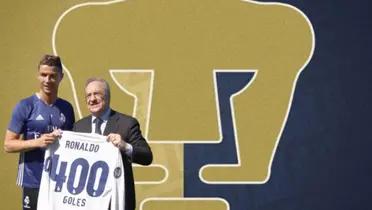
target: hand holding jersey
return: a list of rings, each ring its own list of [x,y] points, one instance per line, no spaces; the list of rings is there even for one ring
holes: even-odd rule
[[[62,135],[62,131],[58,129],[56,129],[50,133],[42,134],[39,139],[35,139],[36,145],[37,147],[41,148],[45,148],[49,145],[53,143]]]
[[[114,133],[110,133],[107,137],[107,140],[111,142],[114,146],[118,147],[121,151],[126,151],[128,147],[128,144],[123,140],[119,134]]]

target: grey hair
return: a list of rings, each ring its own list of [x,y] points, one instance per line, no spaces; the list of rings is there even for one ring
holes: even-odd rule
[[[94,81],[100,82],[104,84],[105,96],[105,98],[109,105],[111,96],[110,89],[110,87],[107,81],[101,78],[96,77],[92,77],[88,79],[87,80],[85,84],[85,88],[92,82],[96,82]]]

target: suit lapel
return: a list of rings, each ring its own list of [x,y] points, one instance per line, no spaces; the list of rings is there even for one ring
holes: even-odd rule
[[[89,115],[84,122],[84,126],[82,126],[82,129],[85,129],[79,132],[82,132],[91,133],[92,131],[92,122],[91,124],[92,120],[92,115]]]
[[[103,135],[107,135],[111,133],[116,133],[117,129],[117,123],[116,123],[119,118],[117,114],[116,115],[116,111],[112,110],[111,111],[110,116],[109,118],[105,129]]]

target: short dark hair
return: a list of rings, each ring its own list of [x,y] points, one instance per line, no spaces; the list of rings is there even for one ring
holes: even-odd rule
[[[43,55],[39,63],[38,68],[39,70],[41,65],[46,65],[56,67],[61,74],[62,72],[62,65],[60,57],[55,55],[46,54],[44,55]]]

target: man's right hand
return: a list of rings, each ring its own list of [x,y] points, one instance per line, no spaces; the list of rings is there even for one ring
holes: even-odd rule
[[[61,136],[62,132],[62,131],[57,129],[50,133],[41,135],[40,137],[33,140],[25,140],[21,139],[21,135],[9,130],[7,130],[5,137],[4,145],[4,149],[6,153],[22,152],[29,151],[38,148],[44,148],[51,144],[55,141]]]
[[[45,134],[42,134],[40,138],[36,139],[37,143],[37,146],[41,148],[45,148],[49,145],[53,143],[61,136],[62,132],[59,130],[54,130],[53,132]]]

